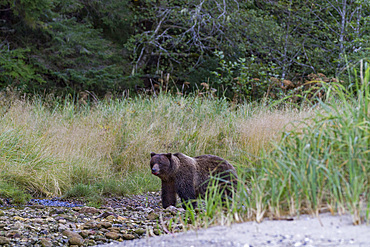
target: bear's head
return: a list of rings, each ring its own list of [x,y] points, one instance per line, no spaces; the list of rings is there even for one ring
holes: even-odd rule
[[[163,154],[157,154],[152,152],[151,155],[150,165],[152,174],[153,174],[163,179],[166,178],[171,175],[172,167],[171,162],[172,164],[172,155],[171,153]]]

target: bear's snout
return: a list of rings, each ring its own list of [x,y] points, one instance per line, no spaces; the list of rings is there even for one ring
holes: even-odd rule
[[[158,164],[156,164],[152,167],[151,172],[152,170],[152,174],[157,175],[159,175],[160,170]]]

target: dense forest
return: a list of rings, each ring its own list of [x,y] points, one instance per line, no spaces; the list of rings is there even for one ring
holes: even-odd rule
[[[349,82],[348,76],[356,75],[349,69],[361,59],[369,58],[370,2],[362,0],[270,0],[266,1],[256,0],[237,1],[233,0],[114,0],[1,0],[0,8],[0,88],[9,87],[28,94],[38,94],[77,95],[83,92],[99,97],[109,94],[121,95],[128,92],[152,91],[162,89],[182,94],[196,90],[201,90],[231,99],[256,100],[266,96],[277,98],[291,89],[296,89],[308,81],[339,81],[344,84]]]

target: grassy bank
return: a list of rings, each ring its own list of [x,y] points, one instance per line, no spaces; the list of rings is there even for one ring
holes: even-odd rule
[[[297,110],[291,107],[270,108],[262,104],[251,104],[233,105],[223,99],[210,99],[198,97],[181,97],[166,95],[155,97],[138,97],[131,99],[85,103],[72,100],[44,99],[23,100],[9,92],[2,96],[0,128],[0,197],[11,197],[20,202],[27,199],[26,193],[35,196],[71,196],[92,198],[98,201],[101,196],[137,194],[160,189],[160,179],[150,174],[149,163],[150,152],[182,152],[192,156],[203,154],[216,154],[228,160],[236,166],[240,179],[236,202],[229,205],[229,211],[224,211],[214,203],[218,198],[208,198],[207,210],[199,214],[201,221],[192,220],[199,225],[255,219],[259,221],[264,217],[279,217],[304,213],[318,213],[322,210],[337,212],[350,211],[356,224],[368,218],[369,166],[369,91],[365,82],[356,98],[347,98],[340,88],[335,89],[331,100],[316,107]],[[186,215],[190,218],[195,215]]]
[[[97,193],[101,195],[141,193],[148,190],[157,190],[160,186],[160,180],[150,174],[149,165],[150,152],[182,152],[192,156],[209,153],[218,155],[228,159],[241,169],[249,169],[263,147],[268,147],[271,140],[277,140],[280,136],[280,132],[287,124],[307,118],[311,113],[292,110],[271,110],[259,105],[250,105],[232,106],[225,100],[215,99],[211,100],[197,97],[175,97],[163,94],[158,97],[138,97],[133,99],[85,104],[71,100],[60,101],[53,99],[47,101],[39,99],[23,100],[9,92],[3,98],[1,111],[3,116],[0,121],[0,176],[3,181],[35,196],[58,196],[62,195],[79,196],[87,196]],[[1,195],[8,195],[3,191]]]
[[[265,217],[277,219],[304,213],[317,215],[321,212],[330,212],[334,214],[351,213],[354,225],[369,222],[370,206],[369,198],[370,186],[370,92],[368,76],[363,83],[357,83],[357,93],[356,97],[350,97],[348,93],[343,87],[336,85],[328,88],[329,100],[325,103],[321,102],[311,116],[298,124],[296,128],[286,129],[282,132],[281,139],[276,140],[273,148],[262,149],[259,158],[252,162],[252,171],[245,169],[239,169],[240,183],[234,202],[227,205],[225,210],[220,206],[221,197],[216,194],[208,198],[203,210],[198,218],[190,212],[185,216],[195,222],[197,226],[206,226],[210,224],[227,224],[231,222],[249,220],[253,219],[259,222]]]
[[[348,97],[348,92],[343,88],[336,85],[332,88],[333,96],[329,102],[321,104],[321,112],[314,116],[309,124],[305,123],[305,127],[298,131],[286,133],[276,148],[269,154],[265,154],[261,164],[263,176],[259,176],[257,179],[266,181],[264,194],[269,196],[264,197],[264,209],[279,216],[280,212],[298,213],[303,212],[318,214],[322,210],[327,210],[333,213],[339,213],[348,212],[352,214],[354,224],[359,224],[365,220],[369,220],[370,164],[370,103],[368,77],[361,85],[357,84],[358,88],[356,98]]]

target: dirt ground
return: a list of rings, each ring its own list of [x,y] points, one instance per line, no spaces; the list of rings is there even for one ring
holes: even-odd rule
[[[319,218],[305,215],[290,221],[284,220],[277,221],[271,220],[265,220],[261,223],[249,222],[227,226],[218,226],[196,231],[189,231],[184,233],[165,235],[123,242],[118,244],[103,245],[107,247],[115,246],[120,247],[136,247],[140,246],[151,247],[206,247],[210,246],[215,247],[244,247],[267,246],[290,246],[294,247],[305,246],[344,246],[361,247],[370,246],[370,226],[366,224],[355,226],[352,223],[351,216],[347,215],[337,216],[333,216],[329,214],[321,214]]]

